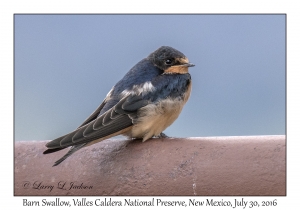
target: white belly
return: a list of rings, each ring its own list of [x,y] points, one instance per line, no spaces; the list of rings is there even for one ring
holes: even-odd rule
[[[131,130],[124,135],[129,136],[133,138],[143,138],[143,142],[147,140],[154,136],[157,136],[175,121],[178,117],[183,107],[189,98],[191,91],[191,86],[192,88],[191,82],[186,92],[183,96],[183,98],[173,99],[172,100],[168,98],[160,101],[156,104],[150,104],[140,109],[138,113],[138,119],[133,125]]]
[[[143,142],[154,136],[157,136],[177,119],[185,103],[183,100],[174,100],[166,99],[161,101],[156,105],[152,104],[146,106],[142,108],[139,112],[141,116],[139,118],[136,124],[132,128],[131,133],[131,137],[136,138],[143,138]]]

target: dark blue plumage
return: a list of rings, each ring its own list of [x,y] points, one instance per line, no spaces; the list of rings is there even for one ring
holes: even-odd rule
[[[145,83],[145,82],[153,80],[154,78],[163,73],[163,71],[153,65],[152,62],[145,58],[136,64],[126,75],[118,82],[116,84],[113,88],[110,97],[112,97],[110,101],[106,103],[102,110],[101,109],[100,115],[102,114],[115,105],[121,98],[121,94],[124,90],[128,89],[128,90],[132,88],[135,85],[140,85]]]

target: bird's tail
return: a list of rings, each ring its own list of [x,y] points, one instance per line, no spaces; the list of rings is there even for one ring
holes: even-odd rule
[[[53,167],[58,165],[71,155],[75,152],[84,147],[87,143],[83,143],[83,144],[76,145],[71,147],[69,151],[61,158],[54,163]],[[46,154],[47,154],[47,153],[43,153]],[[49,153],[51,152],[47,152]]]

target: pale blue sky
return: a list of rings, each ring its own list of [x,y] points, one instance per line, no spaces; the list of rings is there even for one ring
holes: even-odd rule
[[[73,130],[83,122],[102,101],[113,85],[134,65],[162,45],[172,46],[185,54],[196,66],[190,69],[193,82],[193,88],[191,97],[177,121],[166,130],[167,135],[177,137],[255,135],[270,135],[285,134],[285,15],[14,15],[14,31],[15,37],[14,47],[15,69],[15,140],[50,140]]]

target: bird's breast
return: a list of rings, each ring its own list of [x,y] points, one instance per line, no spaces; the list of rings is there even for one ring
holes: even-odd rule
[[[138,111],[138,117],[135,122],[132,128],[130,136],[134,138],[143,138],[143,142],[154,136],[157,136],[174,122],[178,117],[189,97],[191,92],[191,84],[188,85],[187,91],[183,95],[183,97],[170,98],[170,97],[158,101],[157,103],[149,104]]]

